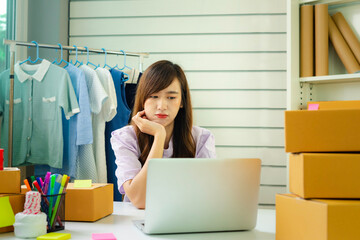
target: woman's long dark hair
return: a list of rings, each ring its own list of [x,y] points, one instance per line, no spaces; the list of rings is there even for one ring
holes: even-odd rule
[[[151,95],[168,87],[176,78],[180,81],[181,91],[182,109],[181,107],[174,121],[173,138],[173,158],[188,157],[195,157],[196,146],[191,132],[192,130],[193,119],[192,114],[192,108],[189,89],[186,77],[180,66],[171,62],[166,60],[162,60],[154,63],[149,67],[146,70],[141,77],[138,84],[132,116],[134,116],[140,111],[144,110],[144,103]],[[148,156],[154,140],[153,136],[141,132],[133,121],[130,123],[134,126],[141,153],[139,160],[143,164],[144,164]]]

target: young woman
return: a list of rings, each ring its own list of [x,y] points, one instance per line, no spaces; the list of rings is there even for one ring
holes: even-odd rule
[[[184,72],[179,66],[168,61],[163,60],[155,63],[148,67],[140,79],[135,99],[132,121],[130,125],[112,132],[111,142],[116,158],[117,169],[115,173],[117,177],[120,194],[125,194],[124,201],[130,201],[138,208],[145,208],[147,168],[149,162],[153,158],[215,158],[215,142],[214,137],[209,130],[193,126],[192,110],[189,87]]]

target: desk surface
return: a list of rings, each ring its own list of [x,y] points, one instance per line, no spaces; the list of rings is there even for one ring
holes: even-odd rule
[[[184,234],[154,235],[147,235],[140,231],[133,225],[132,220],[137,220],[144,219],[145,211],[136,209],[131,203],[114,202],[114,214],[99,220],[94,223],[82,222],[65,222],[65,231],[59,231],[62,232],[71,233],[72,237],[71,239],[78,240],[91,240],[91,233],[113,233],[118,240],[125,239],[130,239],[134,240],[143,239],[184,239],[189,240],[208,239],[212,239],[216,240],[220,239],[227,240],[233,239],[242,240],[275,240],[275,209],[258,209],[258,215],[257,224],[255,229],[251,231],[225,232],[206,233]],[[0,239],[16,239],[13,232],[0,234]]]

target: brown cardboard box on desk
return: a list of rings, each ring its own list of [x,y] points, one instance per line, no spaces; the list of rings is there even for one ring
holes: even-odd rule
[[[360,154],[350,153],[303,153],[299,154],[290,154],[289,163],[289,184],[290,192],[295,194],[303,198],[355,198],[360,199],[360,180],[359,176],[360,164]]]
[[[308,102],[307,104],[309,109],[309,104],[319,104],[319,110],[335,110],[354,109],[360,109],[360,101],[355,100],[353,101],[326,101],[312,102]]]
[[[20,174],[20,170],[17,168],[4,168],[4,170],[1,170],[0,173],[0,194],[4,193],[9,194],[7,193],[12,193],[16,194],[20,193],[20,181],[21,179]]]
[[[305,200],[290,194],[276,194],[276,240],[351,240],[359,239],[360,233],[360,200],[331,200],[319,199]]]
[[[113,213],[113,184],[109,184],[93,183],[91,188],[74,188],[74,183],[69,183],[66,191],[65,198],[65,221],[95,221],[99,219],[109,215]]]
[[[65,220],[68,221],[90,221],[90,222],[98,220],[113,213],[113,184],[109,184],[93,183],[91,188],[74,188],[74,183],[69,183],[66,190],[65,199]],[[21,193],[24,194],[28,191],[25,185],[21,185]]]
[[[15,214],[24,210],[25,196],[24,194],[0,194],[0,198],[2,197],[9,196],[9,200],[13,210],[14,214]],[[6,227],[0,228],[0,233],[11,232],[14,230],[13,226],[10,226]]]
[[[360,109],[358,110],[322,110],[310,111],[306,110],[286,111],[285,114],[285,151],[294,153],[299,152],[356,152],[360,151]]]

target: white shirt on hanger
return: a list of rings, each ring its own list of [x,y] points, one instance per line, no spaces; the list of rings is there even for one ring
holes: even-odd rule
[[[84,72],[88,87],[89,95],[90,107],[92,114],[100,114],[102,107],[108,96],[95,70],[86,65],[81,65],[79,68]],[[93,182],[100,182],[98,175],[96,161],[94,153],[94,146],[96,141],[96,135],[93,127],[93,144],[81,145],[79,148],[78,158],[77,165],[78,163],[77,179],[92,179]],[[92,127],[94,123],[92,119]]]
[[[96,114],[92,114],[92,118],[94,139],[93,147],[96,164],[98,176],[98,181],[102,183],[106,183],[107,181],[106,152],[105,154],[105,123],[112,120],[115,116],[117,112],[117,101],[115,88],[113,80],[111,74],[108,69],[98,67],[95,71],[96,72],[101,83],[108,96],[108,97],[104,102],[101,109],[100,113]]]

